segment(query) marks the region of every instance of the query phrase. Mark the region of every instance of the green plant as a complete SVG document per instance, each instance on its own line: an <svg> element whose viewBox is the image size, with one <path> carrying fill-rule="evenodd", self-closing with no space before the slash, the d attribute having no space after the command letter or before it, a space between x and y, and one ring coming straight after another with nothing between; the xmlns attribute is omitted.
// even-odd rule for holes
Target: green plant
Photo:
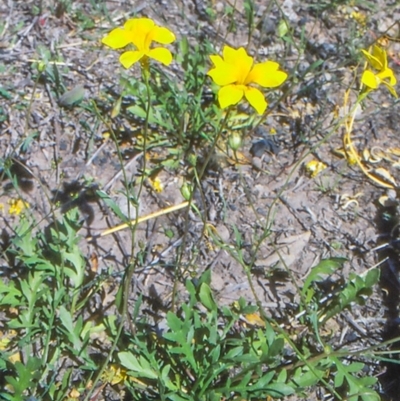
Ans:
<svg viewBox="0 0 400 401"><path fill-rule="evenodd" d="M118 353L118 358L127 371L129 386L135 399L190 400L198 399L207 400L219 400L223 397L229 398L236 396L248 399L260 398L268 396L280 397L292 394L295 390L288 383L287 371L281 370L284 339L276 334L270 323L264 328L245 328L241 321L241 315L254 312L257 308L247 305L243 299L239 300L237 308L219 307L214 300L209 286L210 271L194 282L189 279L186 283L189 299L176 313L169 311L166 316L166 328L149 336L147 325L141 326L135 336L130 338L128 349ZM144 391L135 397L135 388L137 382L145 384Z"/></svg>
<svg viewBox="0 0 400 401"><path fill-rule="evenodd" d="M326 199L347 186L349 165L355 164L380 187L397 188L395 180L381 170L379 179L367 165L368 152L360 153L351 136L357 114L383 85L396 97L395 55L378 43L369 51L361 49L369 16L354 10L355 2L339 1L307 4L315 23L295 24L279 2L272 0L262 8L252 0L215 7L195 1L195 6L214 33L200 31L193 36L160 26L148 17L129 16L122 27L111 29L101 42L118 52L123 72L116 72L117 62L111 56L109 69L98 54L84 65L69 60L71 50L100 52L91 32L107 19L112 24L120 22L119 9L109 15L106 2L57 1L53 11L59 24L68 21L69 39L77 33L84 42L46 43L36 48L37 59L33 61L34 86L20 90L15 84L1 86L0 124L5 138L11 134L1 166L1 219L6 223L0 239L5 274L0 269L0 398L10 401L27 399L96 401L111 391L126 392L134 400L206 401L283 399L287 397L309 399L313 388L322 388L337 400L379 401L375 362L395 350L395 339L371 345L366 338L360 338L356 345L340 342L332 326L343 324L342 316L365 304L379 280L379 268L373 267L360 274L342 272L347 259L333 255L348 253L346 236L321 238L309 229L281 248L277 240L300 227L310 227L297 215L306 210L317 227L320 220L309 207L291 207L285 196L294 181L314 179L323 170L325 179L308 189ZM341 43L313 43L327 20L328 11L354 19ZM123 223L107 229L95 224L90 238L80 239L83 221L81 202L93 197L101 213L110 221L117 219ZM247 300L231 293L230 305L211 289L217 268L232 276L242 275L240 284L247 287ZM40 6L33 8L39 25L30 26L24 18L11 27L0 24L1 43L21 44L30 28L45 29L47 22ZM315 253L331 255L310 268L305 277L290 266L312 234ZM277 146L269 146L258 162L245 149L256 135L269 144L269 134L280 132L285 154L281 155ZM63 168L72 169L75 156L83 167L68 192ZM168 282L156 304L148 285L154 276ZM391 152L377 151L370 159L376 164L378 156L396 166L398 149L393 146ZM267 309L256 284L267 294L271 289L280 305ZM24 110L26 120L22 134L15 126L15 110ZM324 145L347 157L339 170ZM117 247L121 254L116 270L110 266L106 256ZM97 258L88 248L101 251L103 270L89 269ZM0 69L7 74L21 71L18 63L9 68L7 56ZM344 108L331 92L337 87L344 88ZM282 205L293 215L275 225ZM278 262L262 262L265 252L276 251ZM161 174L166 174L171 191L164 198ZM357 64L363 53L368 64L361 75ZM160 209L141 217L142 204ZM345 133L340 150L335 142L344 125ZM128 213L114 200L116 195L126 201ZM102 172L116 175L106 184L102 183ZM36 169L37 149L46 156ZM180 211L180 217L162 220L166 214ZM254 86L279 89L266 94ZM290 282L290 289L281 294L279 286ZM121 229L129 229L128 238L118 236ZM30 197L34 182L40 194ZM104 248L96 240L111 238ZM44 209L33 203L43 197ZM74 83L77 73L86 83ZM302 162L310 175L302 177ZM55 129L43 130L51 120ZM379 117L382 109L365 119ZM56 167L56 179L48 172ZM44 103L38 95L50 97ZM179 188L186 202L180 202ZM317 157L306 164L307 156ZM73 162L66 157L72 150ZM21 186L29 179L31 187Z"/></svg>
<svg viewBox="0 0 400 401"><path fill-rule="evenodd" d="M303 341L302 350L296 347L284 331L273 321L256 319L256 324L246 324L246 318L253 321L258 308L241 299L229 307L221 307L215 302L210 286L211 271L207 272L197 279L185 281L189 299L175 312L168 311L164 323L152 328L144 321L137 320L137 330L134 336L129 335L124 350L117 353L119 362L126 370L126 384L135 399L190 400L220 400L224 398L233 399L240 397L244 399L281 398L296 392L301 393L311 386L323 383L337 395L343 393L352 398L366 400L379 400L378 394L370 388L376 383L376 378L358 376L365 365L357 360L357 353L340 349L335 351L328 345L323 345L323 353L318 353ZM378 278L377 270L371 270L364 279L358 278L351 280L321 308L313 298L317 294L311 288L338 268L343 260L325 260L314 267L305 282L303 293L308 307L304 318L309 322L318 338L320 330L327 320L337 315L354 302L361 302Z"/></svg>
<svg viewBox="0 0 400 401"><path fill-rule="evenodd" d="M41 397L47 394L53 399L63 399L70 385L69 379L60 381L64 374L68 377L74 365L89 372L98 368L90 353L91 334L100 327L88 318L87 309L90 298L98 288L96 281L89 280L86 271L86 262L79 248L79 238L76 234L80 227L79 214L76 209L72 209L58 221L32 236L33 222L22 216L7 252L8 259L14 261L14 271L19 273L14 279L0 278L0 309L4 317L2 330L4 334L10 331L14 333L0 353L0 368L3 372L4 381L1 396L9 400L23 400L27 394Z"/></svg>

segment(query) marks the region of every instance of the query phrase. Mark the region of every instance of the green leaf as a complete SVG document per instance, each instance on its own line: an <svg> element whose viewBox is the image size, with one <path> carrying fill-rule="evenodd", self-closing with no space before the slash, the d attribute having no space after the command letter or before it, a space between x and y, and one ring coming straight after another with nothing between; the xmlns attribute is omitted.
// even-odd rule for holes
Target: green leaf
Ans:
<svg viewBox="0 0 400 401"><path fill-rule="evenodd" d="M230 360L235 360L235 358L243 354L243 350L244 350L243 346L238 346L228 351L228 352L224 357L223 355L223 360L229 361Z"/></svg>
<svg viewBox="0 0 400 401"><path fill-rule="evenodd" d="M0 305L5 305L16 306L21 304L21 298L22 294L16 287L15 289L15 284L12 280L6 284L0 277L0 295L1 293L0 301Z"/></svg>
<svg viewBox="0 0 400 401"><path fill-rule="evenodd" d="M273 397L277 398L281 398L292 394L296 391L290 386L286 384L282 383L272 383L266 388L266 392Z"/></svg>
<svg viewBox="0 0 400 401"><path fill-rule="evenodd" d="M257 356L249 354L243 354L245 355L238 356L235 358L235 362L246 363L251 364L255 364L260 362L259 358Z"/></svg>
<svg viewBox="0 0 400 401"><path fill-rule="evenodd" d="M150 109L148 120L149 124L155 124L167 129L171 129L171 125L166 116L161 115L160 110L156 108L152 109ZM141 119L146 119L146 110L138 105L133 105L129 107L128 106L127 111L128 111L137 117Z"/></svg>
<svg viewBox="0 0 400 401"><path fill-rule="evenodd" d="M376 398L377 394L374 390L367 387L371 387L376 384L377 379L372 377L362 377L360 378L355 375L360 373L364 367L364 363L359 362L355 362L348 364L344 364L341 360L334 356L330 356L329 359L333 362L337 369L337 371L334 380L335 387L342 387L346 383L348 389L347 392L347 399L353 399L357 401L360 397L369 401L375 401L380 399Z"/></svg>
<svg viewBox="0 0 400 401"><path fill-rule="evenodd" d="M66 309L64 305L61 305L59 309L59 317L65 329L63 330L66 334L69 340L73 345L75 351L82 351L82 342L80 338L81 329L82 321L82 316L74 325L71 313Z"/></svg>
<svg viewBox="0 0 400 401"><path fill-rule="evenodd" d="M213 298L209 285L203 282L200 287L199 294L200 301L207 309L211 311L215 311L217 310L217 306Z"/></svg>
<svg viewBox="0 0 400 401"><path fill-rule="evenodd" d="M282 369L279 374L276 381L280 383L285 383L287 380L287 371L286 369Z"/></svg>
<svg viewBox="0 0 400 401"><path fill-rule="evenodd" d="M96 195L101 199L103 200L107 207L109 207L116 215L116 216L124 222L128 220L117 204L108 194L100 190L98 190L97 192L96 190Z"/></svg>
<svg viewBox="0 0 400 401"><path fill-rule="evenodd" d="M183 323L182 320L177 317L173 312L169 311L167 314L166 318L168 323L169 328L173 331L172 332L179 334L182 328Z"/></svg>
<svg viewBox="0 0 400 401"><path fill-rule="evenodd" d="M211 284L211 269L206 269L202 275L200 276L199 280L199 284L205 283L209 285Z"/></svg>
<svg viewBox="0 0 400 401"><path fill-rule="evenodd" d="M380 273L381 270L377 268L373 268L373 269L368 270L364 281L367 288L368 287L369 288L376 284L379 281Z"/></svg>
<svg viewBox="0 0 400 401"><path fill-rule="evenodd" d="M129 107L126 110L133 114L137 117L143 119L147 118L146 117L146 112L143 108L138 105L134 105ZM155 121L150 118L149 121L149 123L154 123Z"/></svg>
<svg viewBox="0 0 400 401"><path fill-rule="evenodd" d="M381 401L381 398L378 393L372 390L369 391L361 395L361 399L364 401Z"/></svg>
<svg viewBox="0 0 400 401"><path fill-rule="evenodd" d="M70 90L66 92L60 97L59 102L60 106L66 107L70 107L79 103L82 101L85 95L85 90L83 86L84 85L77 85L77 86Z"/></svg>
<svg viewBox="0 0 400 401"><path fill-rule="evenodd" d="M187 401L192 400L191 396L189 396L189 395L184 398L179 395L175 393L172 393L168 395L168 399L172 401Z"/></svg>
<svg viewBox="0 0 400 401"><path fill-rule="evenodd" d="M75 288L79 288L82 284L84 279L85 267L85 262L83 258L78 249L74 252L65 252L64 255L65 260L71 262L75 269L68 268L64 267L65 274L71 279L73 283Z"/></svg>
<svg viewBox="0 0 400 401"><path fill-rule="evenodd" d="M158 374L151 367L148 361L141 356L138 360L131 352L119 352L118 355L122 365L130 371L136 373L138 377L142 377L150 379L158 379Z"/></svg>
<svg viewBox="0 0 400 401"><path fill-rule="evenodd" d="M322 281L326 277L324 276L330 275L334 273L341 268L343 264L346 260L345 258L331 258L323 260L314 267L312 268L303 285L302 294L305 295L310 285L314 282Z"/></svg>
<svg viewBox="0 0 400 401"><path fill-rule="evenodd" d="M251 372L249 372L245 374L237 387L242 388L240 387L244 388L248 386L248 384L250 381L253 373Z"/></svg>
<svg viewBox="0 0 400 401"><path fill-rule="evenodd" d="M273 357L278 355L282 352L284 345L285 342L283 338L277 338L272 344L269 349L269 356Z"/></svg>
<svg viewBox="0 0 400 401"><path fill-rule="evenodd" d="M162 369L161 376L162 382L163 382L166 388L174 392L177 392L178 388L170 378L170 375L171 365L167 365Z"/></svg>
<svg viewBox="0 0 400 401"><path fill-rule="evenodd" d="M292 379L296 387L300 388L304 388L309 387L315 385L325 376L326 372L325 370L322 370L315 366L312 371L307 367L303 367L305 368L300 368L296 369L295 373Z"/></svg>
<svg viewBox="0 0 400 401"><path fill-rule="evenodd" d="M8 100L12 99L12 94L3 87L0 87L0 96L1 96L6 99Z"/></svg>
<svg viewBox="0 0 400 401"><path fill-rule="evenodd" d="M289 27L285 19L283 19L279 22L278 27L278 37L281 38L285 36L289 31Z"/></svg>
<svg viewBox="0 0 400 401"><path fill-rule="evenodd" d="M256 381L256 383L250 387L251 392L252 391L256 390L265 389L267 386L271 381L275 374L275 372L273 371L267 373ZM270 385L267 387L270 388Z"/></svg>
<svg viewBox="0 0 400 401"><path fill-rule="evenodd" d="M188 40L186 36L183 36L179 44L180 49L181 53L181 56L186 57L189 53L189 45Z"/></svg>
<svg viewBox="0 0 400 401"><path fill-rule="evenodd" d="M5 380L12 385L14 392L12 400L14 401L18 400L22 401L26 397L21 397L24 392L28 389L36 387L35 381L40 377L41 367L41 360L38 358L30 356L25 365L18 361L14 365L16 372L16 378L9 376L5 376Z"/></svg>

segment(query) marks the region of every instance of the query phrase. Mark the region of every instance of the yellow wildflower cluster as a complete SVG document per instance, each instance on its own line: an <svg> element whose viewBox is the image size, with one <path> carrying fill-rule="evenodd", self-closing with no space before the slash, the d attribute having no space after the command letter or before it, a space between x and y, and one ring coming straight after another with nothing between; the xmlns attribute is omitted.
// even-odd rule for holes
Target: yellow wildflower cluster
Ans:
<svg viewBox="0 0 400 401"><path fill-rule="evenodd" d="M225 45L222 50L222 55L214 54L209 56L213 65L207 74L219 88L217 96L220 108L224 109L236 105L245 98L258 114L262 115L267 108L268 104L262 91L256 87L269 88L276 88L282 85L288 78L288 74L280 69L280 65L276 62L269 60L255 64L254 58L249 55L244 47L235 48ZM114 49L120 49L132 46L121 54L120 61L124 68L129 68L139 60L145 72L149 72L149 61L152 59L169 66L173 58L170 50L162 47L153 47L153 42L165 45L175 41L175 35L169 29L156 25L154 21L148 18L135 18L127 20L122 28L113 29L109 34L102 39L102 43ZM388 65L388 57L385 49L375 44L369 51L361 50L367 62L361 80L363 88L359 102L371 91L376 89L382 84L397 98L395 87L397 81L392 69ZM350 136L353 120L346 128L347 132L344 138L344 151L350 163L361 163L353 147ZM306 164L305 168L310 176L314 177L327 167L325 163L314 160ZM163 188L160 180L154 179L151 183L155 191L161 192ZM352 17L360 23L365 23L364 14L353 12ZM23 204L17 203L12 210L15 214L19 214ZM232 148L239 146L235 143Z"/></svg>
<svg viewBox="0 0 400 401"><path fill-rule="evenodd" d="M207 73L220 88L218 92L218 99L221 108L225 108L239 103L244 96L250 104L259 114L263 114L267 107L267 103L261 91L251 85L256 84L265 88L274 88L280 86L287 78L287 74L279 69L279 64L272 61L254 64L253 58L249 56L244 48L234 49L228 46L223 46L223 57L216 55L210 55L214 67ZM120 49L133 44L134 49L123 52L120 57L120 61L124 68L129 68L139 60L146 69L149 59L153 59L165 65L169 65L173 59L170 50L160 47L152 48L152 42L163 44L169 44L175 41L175 35L166 28L157 26L152 19L145 18L128 19L122 28L116 28L102 39L102 43L114 49Z"/></svg>
<svg viewBox="0 0 400 401"><path fill-rule="evenodd" d="M357 23L363 27L365 27L368 19L366 14L362 12L354 11L352 11L351 16L351 18L355 20Z"/></svg>
<svg viewBox="0 0 400 401"><path fill-rule="evenodd" d="M8 201L9 207L9 211L7 212L11 215L15 215L17 216L21 214L25 209L29 208L29 203L24 201L21 199L11 199Z"/></svg>

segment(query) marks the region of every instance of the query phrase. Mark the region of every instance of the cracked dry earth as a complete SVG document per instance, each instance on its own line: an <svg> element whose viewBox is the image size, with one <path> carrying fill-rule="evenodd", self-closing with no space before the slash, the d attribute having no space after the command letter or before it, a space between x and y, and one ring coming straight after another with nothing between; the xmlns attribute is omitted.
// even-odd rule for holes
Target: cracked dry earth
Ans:
<svg viewBox="0 0 400 401"><path fill-rule="evenodd" d="M348 260L333 282L352 273L361 274L376 264L381 256L368 251L384 240L390 231L378 221L382 211L378 200L386 191L374 185L354 166L350 166L334 152L341 147L342 128L336 123L343 110L344 92L353 85L356 52L384 33L397 34L387 30L400 18L399 8L386 2L383 8L358 10L370 15L366 26L361 27L351 18L352 6L317 8L320 2L284 1L255 1L255 23L249 50L258 57L277 60L292 78L292 86L283 89L285 95L280 102L277 94L269 94L271 114L256 132L246 131L240 164L218 154L208 169L202 186L203 196L196 194L197 205L207 218L212 235L205 236L202 219L186 208L139 225L135 247L147 250L147 257L134 279L131 304L140 292L150 304L155 298L163 308L168 307L175 275L181 276L180 292L184 298L183 277L211 268L213 293L220 304L229 304L241 297L254 304L256 295L269 315L285 324L294 316L299 300L297 287L322 258L344 257ZM105 192L132 218L133 208L128 206L122 182L121 165L114 142L104 138L110 128L84 107L91 102L102 103L112 88L116 100L122 90L118 77L118 62L116 54L100 45L99 39L114 26L133 15L148 16L173 30L178 38L187 36L191 44L207 39L218 49L225 43L235 46L248 46L244 3L235 1L235 30L230 25L225 2L177 1L103 2L112 23L84 1L73 2L69 11L55 8L45 0L39 13L32 12L37 2L4 1L0 3L1 20L4 28L0 37L0 86L11 95L2 98L0 132L0 155L14 155L12 169L19 178L19 189L40 221L39 230L51 222L53 204L60 202L57 215L77 205L84 220L81 247L89 262L95 257L98 261L98 273L113 271L110 288L111 295L132 252L129 229L89 242L86 238L120 222L102 200L93 195L97 189ZM383 283L365 303L343 313L326 328L334 345L351 344L355 347L379 344L389 324L397 318L396 285L398 290L397 253L392 253L392 266L383 265ZM399 107L386 92L373 93L372 99L357 117L353 136L359 149L399 147ZM165 188L159 194L148 181L140 197L140 216L183 202L180 190L188 170L183 166L178 172L162 168L157 175ZM60 87L67 91L81 84L86 92L81 106L67 108L59 106L59 91L51 80L42 80L35 88L33 63L46 53L63 61L58 65ZM128 181L134 181L143 166L143 154L136 150L140 129L127 116L119 120L124 170ZM303 54L296 45L278 39L277 30L283 14L293 33L294 40L306 39ZM229 250L238 243L236 229L239 233L244 262L250 267L255 294L251 290L245 271ZM254 143L276 130L274 152L254 152ZM329 166L314 179L304 172L303 164L316 158ZM4 204L17 195L9 181L3 180L0 202ZM9 232L14 218L3 214L0 219L3 232ZM184 271L176 272L173 267L179 252L183 252ZM149 162L153 168L164 151L155 147ZM398 386L389 375L383 383L393 389ZM81 28L87 17L95 22L95 27ZM170 72L180 78L181 70L173 64ZM395 178L396 172L394 165L385 165ZM391 43L394 54L400 49L397 43ZM379 373L383 368L376 365L371 374ZM329 140L314 148L330 132ZM28 120L25 111L31 102L31 111ZM23 140L27 145L23 151L20 146ZM189 233L182 242L184 230Z"/></svg>

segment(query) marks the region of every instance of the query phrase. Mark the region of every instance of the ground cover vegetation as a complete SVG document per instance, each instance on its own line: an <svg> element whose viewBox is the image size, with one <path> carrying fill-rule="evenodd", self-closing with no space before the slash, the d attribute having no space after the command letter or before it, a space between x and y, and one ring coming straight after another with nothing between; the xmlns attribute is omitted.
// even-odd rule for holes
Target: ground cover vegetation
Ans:
<svg viewBox="0 0 400 401"><path fill-rule="evenodd" d="M0 224L0 399L9 400L273 400L395 400L398 392L399 295L397 170L400 162L396 69L400 63L398 14L395 4L348 1L165 1L136 4L102 1L45 1L0 4L0 98Z"/></svg>

